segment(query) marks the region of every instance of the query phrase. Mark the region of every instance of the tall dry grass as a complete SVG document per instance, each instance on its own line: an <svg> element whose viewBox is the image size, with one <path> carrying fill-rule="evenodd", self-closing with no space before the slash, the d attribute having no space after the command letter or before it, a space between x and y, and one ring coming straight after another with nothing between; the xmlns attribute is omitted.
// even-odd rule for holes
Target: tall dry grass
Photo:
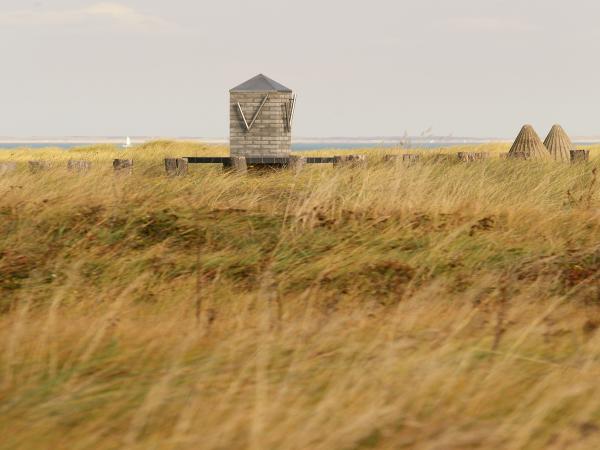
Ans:
<svg viewBox="0 0 600 450"><path fill-rule="evenodd" d="M161 157L226 152L224 148L159 143L126 152L112 148L0 152L0 159L19 160L18 171L0 177L0 449L101 449L467 449L594 449L600 447L600 200L597 149L591 164L569 165L496 160L471 164L445 163L389 166L372 160L368 169L309 167L299 174L276 172L244 177L221 172L217 167L193 167L186 178L165 178ZM133 176L113 176L110 159L134 154L135 168ZM69 174L64 167L67 159L92 159L94 169L86 175ZM52 160L55 168L43 174L29 175L24 161L34 158Z"/></svg>

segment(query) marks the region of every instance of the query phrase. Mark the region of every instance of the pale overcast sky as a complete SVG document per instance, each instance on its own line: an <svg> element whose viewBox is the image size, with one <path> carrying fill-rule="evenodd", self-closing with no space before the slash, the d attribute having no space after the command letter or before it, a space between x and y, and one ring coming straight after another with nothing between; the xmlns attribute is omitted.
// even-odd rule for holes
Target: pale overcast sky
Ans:
<svg viewBox="0 0 600 450"><path fill-rule="evenodd" d="M530 122L544 135L552 123L559 122L573 135L600 134L600 0L280 0L117 0L109 2L90 0L0 0L0 136L129 135L226 137L228 128L228 89L261 72L293 89L299 96L294 136L350 136L419 134L430 127L438 135L514 137L523 123Z"/></svg>

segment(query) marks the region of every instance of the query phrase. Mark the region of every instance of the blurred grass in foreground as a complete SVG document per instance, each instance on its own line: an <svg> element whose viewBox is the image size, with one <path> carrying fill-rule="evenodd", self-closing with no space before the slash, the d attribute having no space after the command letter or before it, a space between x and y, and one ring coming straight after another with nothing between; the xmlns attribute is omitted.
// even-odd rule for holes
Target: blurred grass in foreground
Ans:
<svg viewBox="0 0 600 450"><path fill-rule="evenodd" d="M19 161L18 171L0 176L0 448L105 449L358 449L429 448L594 449L600 447L600 207L598 147L590 164L569 165L493 159L480 164L445 163L389 166L372 160L367 170L310 166L298 175L285 171L242 176L223 173L218 166L194 166L187 177L170 179L164 176L163 157L228 154L225 147L159 142L125 151L111 146L70 150L0 151L0 160ZM113 157L135 158L133 176L114 176L110 162ZM62 163L71 158L95 161L90 174L69 174ZM28 174L26 160L45 159L57 162L55 169L36 175Z"/></svg>

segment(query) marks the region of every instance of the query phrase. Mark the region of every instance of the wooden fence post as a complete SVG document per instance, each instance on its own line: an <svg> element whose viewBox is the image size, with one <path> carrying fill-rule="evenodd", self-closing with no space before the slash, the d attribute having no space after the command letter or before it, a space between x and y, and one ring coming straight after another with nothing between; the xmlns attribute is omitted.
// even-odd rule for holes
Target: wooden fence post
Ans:
<svg viewBox="0 0 600 450"><path fill-rule="evenodd" d="M289 159L288 168L296 173L298 173L303 169L306 164L306 157L295 155L290 155Z"/></svg>
<svg viewBox="0 0 600 450"><path fill-rule="evenodd" d="M126 175L134 173L133 172L133 160L131 159L114 159L113 162L113 167L116 174L122 174Z"/></svg>
<svg viewBox="0 0 600 450"><path fill-rule="evenodd" d="M28 163L29 169L32 174L40 173L40 172L48 170L51 166L49 162L47 161L29 161Z"/></svg>
<svg viewBox="0 0 600 450"><path fill-rule="evenodd" d="M590 151L588 150L571 150L570 153L570 158L572 163L586 162L589 161L589 157Z"/></svg>
<svg viewBox="0 0 600 450"><path fill-rule="evenodd" d="M458 160L462 162L471 162L485 160L489 158L489 153L485 152L480 153L472 152L458 152L457 157L458 155Z"/></svg>
<svg viewBox="0 0 600 450"><path fill-rule="evenodd" d="M367 161L366 155L344 155L342 156L334 156L333 167L366 167Z"/></svg>
<svg viewBox="0 0 600 450"><path fill-rule="evenodd" d="M188 162L186 158L165 158L165 169L168 176L182 176L188 174Z"/></svg>
<svg viewBox="0 0 600 450"><path fill-rule="evenodd" d="M403 154L402 157L402 161L410 166L415 164L419 162L420 160L420 155L416 154Z"/></svg>
<svg viewBox="0 0 600 450"><path fill-rule="evenodd" d="M16 163L14 162L6 162L4 163L0 163L0 175L3 175L8 173L13 172L16 170Z"/></svg>
<svg viewBox="0 0 600 450"><path fill-rule="evenodd" d="M236 173L243 174L247 173L248 168L246 158L245 156L231 156L228 162L225 162L223 165L224 170L231 171Z"/></svg>
<svg viewBox="0 0 600 450"><path fill-rule="evenodd" d="M83 173L88 171L91 167L91 163L90 161L78 160L69 160L67 164L67 170L71 171L72 172Z"/></svg>

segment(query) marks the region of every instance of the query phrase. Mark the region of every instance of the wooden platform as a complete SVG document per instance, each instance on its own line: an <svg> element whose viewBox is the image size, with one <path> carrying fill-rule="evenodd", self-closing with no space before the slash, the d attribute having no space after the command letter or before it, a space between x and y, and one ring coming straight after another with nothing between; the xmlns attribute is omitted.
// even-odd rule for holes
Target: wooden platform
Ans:
<svg viewBox="0 0 600 450"><path fill-rule="evenodd" d="M245 157L247 165L280 165L285 166L289 164L291 159L290 157ZM220 164L231 165L232 161L232 157L185 157L189 165L190 164ZM335 162L335 157L306 157L305 160L306 164L331 164Z"/></svg>

